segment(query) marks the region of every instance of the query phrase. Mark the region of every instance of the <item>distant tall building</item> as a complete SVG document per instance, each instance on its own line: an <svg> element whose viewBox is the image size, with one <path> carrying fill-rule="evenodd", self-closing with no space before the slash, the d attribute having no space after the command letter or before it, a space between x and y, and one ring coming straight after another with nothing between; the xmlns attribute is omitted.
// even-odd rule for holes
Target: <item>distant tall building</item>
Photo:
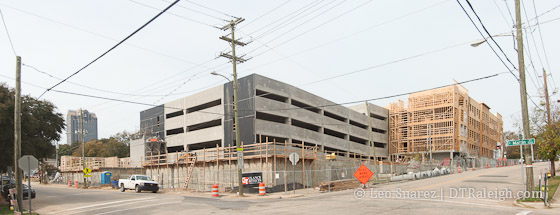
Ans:
<svg viewBox="0 0 560 215"><path fill-rule="evenodd" d="M79 110L77 111L73 110L69 110L67 114L67 121L66 119L67 127L67 144L71 144L75 142L82 142L82 121L82 117ZM83 123L85 136L84 140L86 142L94 139L98 139L97 118L95 114L91 113L86 110L83 110Z"/></svg>

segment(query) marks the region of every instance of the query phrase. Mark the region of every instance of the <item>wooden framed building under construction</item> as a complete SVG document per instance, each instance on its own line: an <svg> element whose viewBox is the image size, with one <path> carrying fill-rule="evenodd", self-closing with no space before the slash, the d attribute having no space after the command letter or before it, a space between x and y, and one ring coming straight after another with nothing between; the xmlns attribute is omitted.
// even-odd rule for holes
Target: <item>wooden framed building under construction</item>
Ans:
<svg viewBox="0 0 560 215"><path fill-rule="evenodd" d="M456 156L493 158L498 142L502 142L503 124L501 114L491 114L489 106L484 103L480 103L469 97L468 90L459 84L451 86L410 94L407 105L402 101L389 104L389 152L393 159L403 158L408 156L417 154L426 155L430 152L440 160L444 158L452 158Z"/></svg>

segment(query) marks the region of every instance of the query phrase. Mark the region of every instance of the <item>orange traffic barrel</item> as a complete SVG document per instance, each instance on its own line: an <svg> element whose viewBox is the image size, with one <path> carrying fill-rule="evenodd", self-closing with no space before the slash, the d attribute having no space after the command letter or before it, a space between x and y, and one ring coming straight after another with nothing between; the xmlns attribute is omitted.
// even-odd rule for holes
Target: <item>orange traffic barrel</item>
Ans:
<svg viewBox="0 0 560 215"><path fill-rule="evenodd" d="M71 187L72 187L72 181L70 180L68 180L68 186Z"/></svg>
<svg viewBox="0 0 560 215"><path fill-rule="evenodd" d="M263 196L266 195L266 190L265 185L264 183L260 183L259 186L259 195Z"/></svg>
<svg viewBox="0 0 560 215"><path fill-rule="evenodd" d="M219 197L219 192L218 190L219 186L218 184L214 184L212 187L212 196L215 197Z"/></svg>
<svg viewBox="0 0 560 215"><path fill-rule="evenodd" d="M79 188L79 185L78 180L75 180L74 184L75 182L75 188Z"/></svg>

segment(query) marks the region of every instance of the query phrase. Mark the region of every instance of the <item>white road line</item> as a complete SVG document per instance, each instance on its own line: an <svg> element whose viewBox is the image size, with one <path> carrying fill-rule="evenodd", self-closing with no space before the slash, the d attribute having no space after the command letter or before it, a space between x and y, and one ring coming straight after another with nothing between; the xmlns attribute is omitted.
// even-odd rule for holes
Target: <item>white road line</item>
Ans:
<svg viewBox="0 0 560 215"><path fill-rule="evenodd" d="M533 211L523 211L516 214L517 215L527 215Z"/></svg>
<svg viewBox="0 0 560 215"><path fill-rule="evenodd" d="M101 206L107 205L120 203L125 202L134 201L150 199L154 199L152 198L135 198L137 199L132 199L117 201L105 203L103 203L92 205L85 206L73 208L67 210L52 212L48 214L55 214L69 211L78 210L86 208L96 207Z"/></svg>
<svg viewBox="0 0 560 215"><path fill-rule="evenodd" d="M450 203L463 204L477 206L485 207L489 207L493 208L498 207L502 208L515 209L522 209L520 208L506 206L494 205L481 204L477 203L466 202L456 201L443 200L445 201L438 200L426 199L406 199L409 200L427 201L438 202Z"/></svg>
<svg viewBox="0 0 560 215"><path fill-rule="evenodd" d="M138 204L138 202L136 201L130 201L130 202L115 204L107 206L100 207L96 207L91 209L87 209L83 211L77 211L66 213L64 214L72 215L70 214L82 213L97 210L109 208L114 207L119 207L124 205L133 204ZM166 198L162 199L157 199L160 200L167 200L176 199L174 198Z"/></svg>
<svg viewBox="0 0 560 215"><path fill-rule="evenodd" d="M154 206L161 205L170 204L179 203L183 201L175 201L173 202L169 202L154 204L141 206L129 208L117 210L105 212L103 213L99 213L95 215L101 215L106 214L119 212L124 211L137 209L142 208Z"/></svg>

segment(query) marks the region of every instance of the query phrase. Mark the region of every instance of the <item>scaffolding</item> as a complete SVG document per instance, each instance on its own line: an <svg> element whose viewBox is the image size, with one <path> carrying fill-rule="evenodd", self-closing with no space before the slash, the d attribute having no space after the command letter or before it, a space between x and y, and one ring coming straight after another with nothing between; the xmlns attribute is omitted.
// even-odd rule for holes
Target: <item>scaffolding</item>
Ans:
<svg viewBox="0 0 560 215"><path fill-rule="evenodd" d="M97 170L101 168L131 168L135 167L131 161L130 157L124 158L120 158L116 157L85 157L85 166L93 170ZM62 156L61 161L60 168L61 172L66 172L81 171L83 170L82 157Z"/></svg>
<svg viewBox="0 0 560 215"><path fill-rule="evenodd" d="M501 115L490 114L488 105L482 103L478 103L468 96L468 91L460 85L456 85L409 94L407 108L402 100L389 105L389 120L390 133L389 140L390 144L389 153L395 158L416 154L424 154L428 152L449 152L451 157L454 152L461 152L473 156L493 157L493 152L497 142L501 142L502 126Z"/></svg>

